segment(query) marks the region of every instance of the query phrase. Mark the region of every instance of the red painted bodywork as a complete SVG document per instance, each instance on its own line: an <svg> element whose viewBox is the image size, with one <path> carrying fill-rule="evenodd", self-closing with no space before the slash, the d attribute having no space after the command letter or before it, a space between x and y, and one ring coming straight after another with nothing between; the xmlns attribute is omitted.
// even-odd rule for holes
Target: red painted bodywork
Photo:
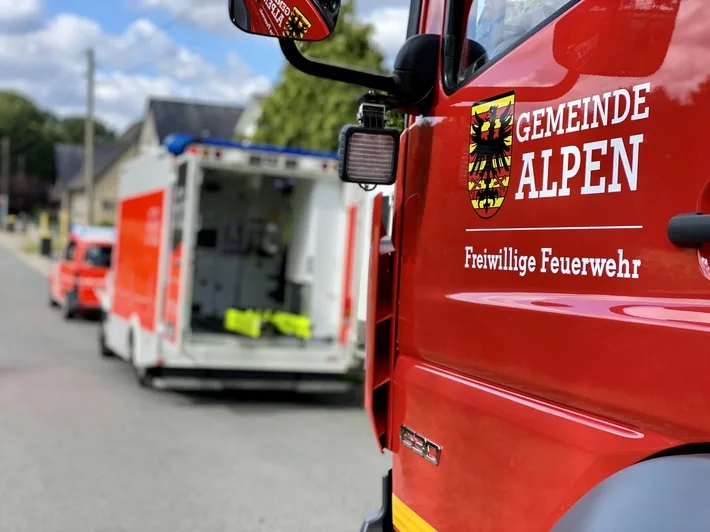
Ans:
<svg viewBox="0 0 710 532"><path fill-rule="evenodd" d="M347 216L345 242L345 269L343 277L343 282L342 293L344 294L341 313L341 323L338 338L340 344L345 345L349 338L352 325L353 315L353 303L352 299L353 279L353 266L358 214L358 208L354 205L349 205L347 212Z"/></svg>
<svg viewBox="0 0 710 532"><path fill-rule="evenodd" d="M157 191L124 198L119 201L118 211L117 238L114 255L112 313L126 320L137 318L140 326L147 331L154 333L157 315L157 297L160 262L160 247L165 199L166 195L164 190Z"/></svg>
<svg viewBox="0 0 710 532"><path fill-rule="evenodd" d="M368 323L367 390L366 405L380 442L393 452L393 492L437 531L546 531L583 495L610 475L653 454L689 443L710 442L710 359L706 351L710 338L710 249L682 250L669 243L665 228L672 215L695 211L710 212L710 179L705 173L704 126L710 118L710 5L704 0L667 1L649 10L647 38L632 41L609 17L589 15L620 3L613 0L582 0L449 96L440 85L429 115L409 122L405 161L399 165L392 244L372 245ZM644 105L651 113L645 119L520 142L514 133L509 190L498 212L487 220L475 214L468 192L469 135L472 104L515 91L515 127L522 113L648 82L651 86ZM551 149L549 180L561 184L560 148L641 134L637 190L632 192L622 175L620 192L580 195L581 173L570 181L571 195L533 199L515 197L523 167L523 153L534 152L538 191L542 173L541 151ZM466 267L466 246L482 249L518 248L520 254L540 255L541 248L550 247L555 255L574 257L619 257L642 260L638 279L483 270ZM603 43L604 54L587 60L586 70L603 69L601 76L569 71L557 61L564 51L554 45L554 37L574 41L580 13L585 15L584 35ZM441 446L441 461L436 467L400 444L397 436L403 424ZM442 33L444 1L423 2L421 32ZM594 181L613 174L612 151L595 153ZM633 51L640 61L630 66L616 61L614 50ZM626 226L622 229L589 229L600 226ZM372 236L379 239L379 218Z"/></svg>
<svg viewBox="0 0 710 532"><path fill-rule="evenodd" d="M48 279L51 298L58 303L63 303L68 293L76 289L78 310L97 310L100 306L97 291L104 290L105 278L110 268L85 263L87 249L93 246L104 246L111 247L114 243L108 239L86 238L73 234L69 234L67 239L67 243L73 243L75 250L72 260L67 260L63 255L55 263L50 271Z"/></svg>
<svg viewBox="0 0 710 532"><path fill-rule="evenodd" d="M242 0L249 15L250 27L248 31L255 34L279 37L285 36L296 37L290 30L297 28L299 40L317 41L325 38L333 31L328 22L310 0Z"/></svg>
<svg viewBox="0 0 710 532"><path fill-rule="evenodd" d="M178 332L180 328L179 315L180 289L180 282L182 269L183 251L183 245L181 241L169 255L168 274L165 293L165 303L163 309L163 320L168 327L165 333L165 339L169 342L175 344L178 340Z"/></svg>

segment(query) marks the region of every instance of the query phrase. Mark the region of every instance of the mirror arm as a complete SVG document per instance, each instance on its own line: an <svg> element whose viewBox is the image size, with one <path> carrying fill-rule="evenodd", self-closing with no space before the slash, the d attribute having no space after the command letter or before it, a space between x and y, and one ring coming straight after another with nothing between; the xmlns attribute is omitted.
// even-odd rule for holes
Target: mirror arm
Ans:
<svg viewBox="0 0 710 532"><path fill-rule="evenodd" d="M361 86L371 89L382 91L392 95L397 95L398 91L397 83L394 77L364 71L341 67L309 59L301 53L295 42L289 39L279 38L280 47L284 56L293 67L302 72L313 76Z"/></svg>

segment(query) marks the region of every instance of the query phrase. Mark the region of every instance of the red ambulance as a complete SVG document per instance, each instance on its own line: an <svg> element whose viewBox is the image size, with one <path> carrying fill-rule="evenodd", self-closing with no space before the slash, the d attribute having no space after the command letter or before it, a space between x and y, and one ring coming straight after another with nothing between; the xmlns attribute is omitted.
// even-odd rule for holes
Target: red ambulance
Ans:
<svg viewBox="0 0 710 532"><path fill-rule="evenodd" d="M73 226L68 236L67 242L49 275L49 301L51 306L60 306L63 319L71 319L77 314L100 310L100 304L97 293L103 286L106 275L110 268L115 232L113 228L89 226Z"/></svg>

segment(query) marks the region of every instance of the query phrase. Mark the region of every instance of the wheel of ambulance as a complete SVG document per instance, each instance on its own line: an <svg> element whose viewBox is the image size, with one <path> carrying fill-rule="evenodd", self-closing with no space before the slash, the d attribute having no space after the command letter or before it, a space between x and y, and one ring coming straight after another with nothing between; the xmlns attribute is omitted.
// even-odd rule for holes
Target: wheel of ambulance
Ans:
<svg viewBox="0 0 710 532"><path fill-rule="evenodd" d="M128 347L128 360L132 367L136 380L141 387L150 388L152 387L153 381L152 377L147 372L145 368L142 368L136 365L134 359L134 337L132 332L129 336Z"/></svg>
<svg viewBox="0 0 710 532"><path fill-rule="evenodd" d="M364 407L364 382L360 383L354 383L349 392L349 396L353 403L360 407Z"/></svg>
<svg viewBox="0 0 710 532"><path fill-rule="evenodd" d="M101 316L99 326L99 340L100 354L104 357L112 357L114 354L108 347L106 343L105 336L105 313L101 311Z"/></svg>
<svg viewBox="0 0 710 532"><path fill-rule="evenodd" d="M49 289L48 292L48 303L51 308L56 308L58 305L56 301L54 299L51 294L51 289Z"/></svg>
<svg viewBox="0 0 710 532"><path fill-rule="evenodd" d="M62 318L66 320L70 320L74 318L75 314L75 309L72 300L71 294L66 294L63 302L61 305L61 312Z"/></svg>

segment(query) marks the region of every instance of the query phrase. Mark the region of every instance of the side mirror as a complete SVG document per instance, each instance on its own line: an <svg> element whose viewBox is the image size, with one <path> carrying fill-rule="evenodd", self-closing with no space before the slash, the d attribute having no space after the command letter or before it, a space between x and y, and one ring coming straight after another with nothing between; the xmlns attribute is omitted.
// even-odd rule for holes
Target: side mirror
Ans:
<svg viewBox="0 0 710 532"><path fill-rule="evenodd" d="M229 0L229 13L232 23L240 29L248 33L272 37L276 37L299 41L319 41L328 37L334 29L339 15L341 0Z"/></svg>
<svg viewBox="0 0 710 532"><path fill-rule="evenodd" d="M569 71L585 75L620 77L649 77L659 69L664 61L675 25L680 0L593 0L580 3L556 23L553 44L553 56L558 63Z"/></svg>

